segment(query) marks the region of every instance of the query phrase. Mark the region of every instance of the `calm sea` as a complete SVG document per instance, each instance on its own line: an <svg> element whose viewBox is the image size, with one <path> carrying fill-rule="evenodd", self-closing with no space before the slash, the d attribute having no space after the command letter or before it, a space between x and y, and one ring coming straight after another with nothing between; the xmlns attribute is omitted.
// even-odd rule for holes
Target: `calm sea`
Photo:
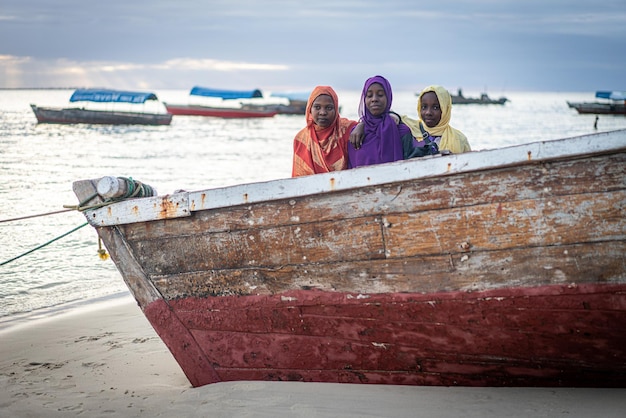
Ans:
<svg viewBox="0 0 626 418"><path fill-rule="evenodd" d="M77 304L127 294L127 290L112 261L99 260L97 234L89 225L43 246L85 222L84 216L76 211L51 214L77 202L72 190L72 181L109 175L131 177L153 186L161 194L171 193L178 189L193 190L290 177L292 142L295 133L304 126L304 116L280 115L273 118L226 120L212 118L175 116L171 125L164 127L65 125L38 125L29 105L66 106L73 90L0 90L0 234L0 264L38 247L43 247L0 267L0 329L16 321L49 314ZM504 94L511 100L505 106L456 105L453 110L452 124L467 135L474 150L480 150L626 128L626 116L600 116L596 130L593 115L578 115L565 101L593 101L594 93L550 93L512 92ZM394 108L398 113L416 116L416 95L412 92L394 92ZM343 116L356 120L359 92L339 91ZM156 91L161 100L173 103L186 103L188 90ZM11 220L32 215L43 215L21 220ZM468 91L465 96L475 96L480 93Z"/></svg>

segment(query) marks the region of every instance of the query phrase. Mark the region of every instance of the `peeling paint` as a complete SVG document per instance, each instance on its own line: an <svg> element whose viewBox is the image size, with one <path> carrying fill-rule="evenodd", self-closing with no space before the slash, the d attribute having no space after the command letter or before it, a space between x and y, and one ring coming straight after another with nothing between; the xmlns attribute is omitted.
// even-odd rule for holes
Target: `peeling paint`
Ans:
<svg viewBox="0 0 626 418"><path fill-rule="evenodd" d="M388 349L389 344L381 343L372 342L371 344L376 347L387 349Z"/></svg>

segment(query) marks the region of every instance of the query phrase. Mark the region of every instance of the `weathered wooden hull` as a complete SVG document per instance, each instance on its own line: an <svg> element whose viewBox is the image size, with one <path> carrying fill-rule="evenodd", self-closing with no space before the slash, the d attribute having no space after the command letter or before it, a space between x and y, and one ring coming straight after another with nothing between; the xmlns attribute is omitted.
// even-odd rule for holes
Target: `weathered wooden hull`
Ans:
<svg viewBox="0 0 626 418"><path fill-rule="evenodd" d="M626 387L626 130L612 133L443 157L435 157L321 175L150 198L129 200L86 212L143 311L194 386L229 380L279 380L423 385ZM80 201L93 194L96 181L79 181L73 186Z"/></svg>
<svg viewBox="0 0 626 418"><path fill-rule="evenodd" d="M279 113L276 109L254 108L238 108L216 107L193 105L175 105L167 103L165 105L169 113L174 115L189 116L201 116L227 118L249 118L272 117Z"/></svg>
<svg viewBox="0 0 626 418"><path fill-rule="evenodd" d="M79 108L66 108L60 109L40 107L31 104L31 107L37 119L38 123L65 124L79 124L77 123L92 124L121 125L131 124L136 125L170 125L172 120L172 114L166 113L153 113L131 112L113 111L91 110Z"/></svg>

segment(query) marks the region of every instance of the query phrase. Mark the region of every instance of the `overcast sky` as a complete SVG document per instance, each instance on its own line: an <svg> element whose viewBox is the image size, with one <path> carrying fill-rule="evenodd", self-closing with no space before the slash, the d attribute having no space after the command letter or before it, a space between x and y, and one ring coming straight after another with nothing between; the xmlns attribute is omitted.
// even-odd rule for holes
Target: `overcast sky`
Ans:
<svg viewBox="0 0 626 418"><path fill-rule="evenodd" d="M511 91L544 91L583 92L601 90L626 90L626 0L470 0L466 1L370 0L269 0L0 0L0 88L45 87L104 87L126 89L189 89L195 85L219 88L277 90L308 90L321 83L340 89L360 90L366 78L379 74L388 78L395 89L418 90L430 84L440 84L450 89L481 90L497 93Z"/></svg>

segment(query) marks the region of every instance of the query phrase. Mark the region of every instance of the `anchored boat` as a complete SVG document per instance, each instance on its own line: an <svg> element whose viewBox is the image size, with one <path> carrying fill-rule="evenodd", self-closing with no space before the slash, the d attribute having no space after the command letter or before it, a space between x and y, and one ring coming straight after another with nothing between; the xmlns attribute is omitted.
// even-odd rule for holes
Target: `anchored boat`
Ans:
<svg viewBox="0 0 626 418"><path fill-rule="evenodd" d="M567 102L568 106L577 110L578 114L601 114L626 115L626 92L610 91L596 91L596 97L604 100L605 101L589 102Z"/></svg>
<svg viewBox="0 0 626 418"><path fill-rule="evenodd" d="M243 107L240 99L252 99L254 100L263 98L262 92L258 89L250 90L227 90L208 88L196 86L190 90L190 97L201 97L208 98L213 101L206 103L182 104L177 104L165 103L168 112L175 115L190 116L201 116L227 118L249 118L272 117L279 113L277 109L261 107Z"/></svg>
<svg viewBox="0 0 626 418"><path fill-rule="evenodd" d="M134 92L115 90L91 89L76 89L70 98L70 103L77 103L76 107L59 108L41 107L34 104L30 105L39 123L70 124L84 123L89 124L99 124L122 125L128 124L149 125L170 125L172 120L172 114L166 112L164 108L160 111L144 111L140 106L148 102L158 103L158 98L154 93L144 92ZM107 107L93 108L88 108L86 103L97 103ZM119 104L126 107L122 109Z"/></svg>

